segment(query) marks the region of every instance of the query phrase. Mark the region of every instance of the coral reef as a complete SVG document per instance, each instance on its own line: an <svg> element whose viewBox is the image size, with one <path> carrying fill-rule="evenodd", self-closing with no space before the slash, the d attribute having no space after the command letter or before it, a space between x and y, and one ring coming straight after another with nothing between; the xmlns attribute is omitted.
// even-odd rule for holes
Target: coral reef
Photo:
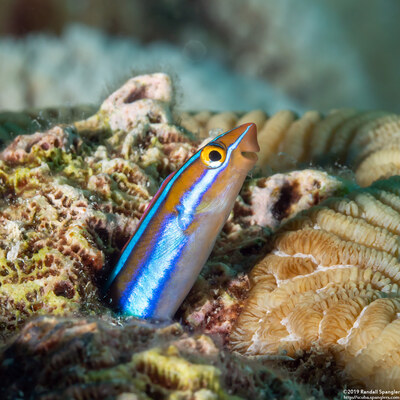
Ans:
<svg viewBox="0 0 400 400"><path fill-rule="evenodd" d="M218 333L226 340L236 319L240 313L249 288L249 283L246 273L250 267L254 265L262 250L268 244L271 231L281 225L285 220L331 196L341 194L349 190L351 185L323 172L312 170L305 170L282 174L275 174L268 178L257 178L246 181L239 196L236 201L233 210L216 243L210 260L202 271L196 284L182 306L180 316L185 324L208 333Z"/></svg>
<svg viewBox="0 0 400 400"><path fill-rule="evenodd" d="M0 321L2 334L20 325L31 315L44 314L66 314L85 309L95 310L99 308L97 289L94 283L100 271L107 270L107 262L112 262L135 228L137 222L154 193L159 182L180 165L195 151L196 145L189 136L172 123L168 105L171 100L171 82L165 74L155 74L132 79L105 101L97 114L73 125L57 125L45 131L16 137L1 153L0 170L2 185L0 256L2 266L0 281Z"/></svg>
<svg viewBox="0 0 400 400"><path fill-rule="evenodd" d="M257 89L244 92L242 87L235 101L244 100L238 107L233 102L236 83L225 85L226 77L235 71L247 80L252 76L259 82L269 82L268 88L278 87L304 107L325 111L337 105L371 108L396 109L399 87L395 78L400 64L395 50L400 8L396 1L377 2L366 8L359 2L338 1L323 3L313 0L306 0L294 8L289 1L254 0L245 6L238 0L195 1L191 5L182 0L159 0L156 6L136 0L119 0L112 4L90 0L83 3L76 0L3 0L0 5L0 31L3 36L31 34L16 41L6 38L1 40L0 49L3 58L1 76L7 77L2 83L4 105L23 108L48 105L58 101L67 104L85 101L97 102L99 98L99 86L131 73L132 68L152 68L164 65L183 79L184 91L193 85L198 91L188 90L185 104L193 103L188 109L205 108L214 98L204 91L202 82L218 82L213 88L213 95L219 90L218 101L210 106L227 104L223 109L244 109L243 107L262 107L271 111L275 98L263 104L261 98L254 105ZM81 29L71 39L70 22L83 24L99 29L91 34ZM211 59L217 59L230 66L220 76L207 62ZM280 103L277 108L286 108L288 104ZM134 38L133 43L121 37ZM386 30L378 29L384 23ZM360 16L355 22L354 15Z"/></svg>
<svg viewBox="0 0 400 400"><path fill-rule="evenodd" d="M359 189L342 198L331 198L317 206L304 211L281 227L276 234L272 251L255 266L250 275L251 291L244 310L240 316L230 338L233 348L247 355L284 353L290 356L298 356L317 347L334 354L339 364L344 366L346 374L370 387L385 389L399 389L399 342L400 292L399 288L400 266L398 259L400 247L400 199L400 181L398 177L378 182L367 189Z"/></svg>
<svg viewBox="0 0 400 400"><path fill-rule="evenodd" d="M119 251L130 236L161 180L183 163L200 145L190 131L173 124L173 116L170 107L174 97L170 78L162 73L133 78L106 99L97 113L86 119L68 124L59 124L29 135L19 135L0 154L3 201L0 215L2 222L0 245L3 267L0 290L2 334L12 331L32 315L45 314L68 314L85 310L94 312L103 308L97 301L99 295L95 283L101 280L115 261ZM286 218L343 188L342 182L326 174L315 171L302 171L252 180L246 184L215 247L211 265L221 265L210 274L206 270L194 290L180 313L184 323L197 327L207 326L207 333L217 332L226 337L241 308L240 304L247 291L247 279L243 274L254 261L258 253L268 240L269 231L262 228L275 228ZM91 112L91 107L3 114L4 126L11 121L21 132L29 131L38 124L46 125L48 115L55 120L67 120ZM244 122L250 119L263 123L266 116L258 110L245 115L238 121L234 117L231 123ZM220 123L221 119L218 113L209 127L213 131L230 127ZM268 203L260 199L273 192ZM194 134L201 133L193 129Z"/></svg>
<svg viewBox="0 0 400 400"><path fill-rule="evenodd" d="M359 112L355 110L342 109L331 112L325 117L320 117L314 112L306 113L298 119L294 118L293 113L286 111L278 112L267 121L260 132L260 142L273 143L262 155L259 160L259 166L266 165L281 169L292 168L299 163L313 162L322 166L337 165L344 165L354 170L357 182L362 186L367 186L376 180L394 175L398 172L398 165L392 157L380 157L379 154L390 149L394 154L398 145L400 134L396 127L397 115L381 111L373 111Z"/></svg>
<svg viewBox="0 0 400 400"><path fill-rule="evenodd" d="M368 7L363 7L362 3L343 0L324 2L308 0L294 6L290 0L278 2L271 0L253 0L249 5L237 0L230 1L218 0L200 2L201 8L197 14L207 21L207 28L218 40L218 49L228 62L233 65L244 74L260 77L281 87L292 98L298 99L307 108L316 108L320 111L326 111L338 105L369 109L378 108L399 111L397 104L398 83L391 83L400 65L400 61L394 51L396 45L391 35L381 32L378 26L384 22L393 36L397 29L395 22L400 16L400 5L392 0L384 4L377 2ZM359 16L355 22L354 15Z"/></svg>
<svg viewBox="0 0 400 400"><path fill-rule="evenodd" d="M331 382L325 394L334 397L348 376L368 384L389 387L397 372L396 355L384 349L376 351L376 343L384 342L395 349L397 337L391 324L398 310L397 261L398 254L399 180L377 181L371 189L355 190L351 169L343 169L340 162L355 168L355 176L362 186L384 176L397 173L398 115L387 113L338 110L324 116L312 110L298 118L292 111L282 111L270 117L259 109L246 113L205 111L197 113L173 111L174 93L170 78L163 73L133 77L103 102L98 111L89 117L92 107L2 114L0 120L4 140L19 134L0 154L1 203L0 208L0 318L1 336L7 336L31 317L43 315L70 316L67 320L43 318L30 321L2 353L2 368L11 372L5 391L18 387L41 398L56 398L66 391L71 398L136 394L137 398L220 398L247 397L246 387L254 398L284 393L288 398L300 388L267 370L264 358L255 361L228 354L219 347L230 340L235 349L254 354L278 354L274 367L283 367L290 377L314 384L318 391L322 382ZM113 265L162 180L181 165L210 137L244 122L255 122L259 129L260 153L258 170L245 183L210 258L176 317L184 327L198 335L192 338L178 329L180 339L161 339L163 329L125 319L114 319L100 301L98 287ZM250 344L259 321L265 318L267 343ZM368 324L375 309L382 309L382 317L367 336L359 328ZM340 174L339 178L309 167L311 162ZM275 249L253 270L249 280L248 270L271 248ZM34 361L21 371L27 347ZM32 376L32 380L11 385L19 374ZM272 342L270 336L281 340L285 329L293 329L287 340ZM285 320L289 300L296 312ZM316 327L317 315L322 317L321 338ZM264 317L268 307L282 314ZM81 319L101 314L106 321ZM142 337L136 329L144 329L141 345L133 341ZM308 292L297 293L303 282ZM276 300L265 292L281 294ZM281 173L264 177L272 169ZM282 348L292 359L279 354ZM290 254L290 246L301 246ZM375 365L386 372L378 374Z"/></svg>
<svg viewBox="0 0 400 400"><path fill-rule="evenodd" d="M321 111L326 111L338 104L363 108L375 108L380 106L375 103L372 87L367 68L371 63L363 63L360 57L365 46L361 45L354 51L354 45L347 36L347 28L355 24L349 17L345 23L337 2L331 4L308 0L296 6L292 5L290 1L275 2L271 0L255 0L246 5L239 0L228 2L221 0L201 2L201 11L207 22L208 29L221 39L220 50L228 62L233 64L241 72L249 75L261 77L281 88L292 98L296 99L308 108L317 108ZM339 53L345 55L346 63L336 57ZM393 7L397 13L398 7L391 3ZM297 32L300 23L301 33ZM229 52L224 52L225 48L229 48ZM371 13L370 22L374 19ZM371 41L376 38L370 35ZM359 9L355 4L353 9Z"/></svg>
<svg viewBox="0 0 400 400"><path fill-rule="evenodd" d="M43 130L47 129L56 124L63 123L71 123L74 121L86 118L96 112L96 108L89 106L79 106L75 107L64 107L41 109L35 109L18 112L0 112L0 145L2 146L7 143L16 136Z"/></svg>
<svg viewBox="0 0 400 400"><path fill-rule="evenodd" d="M117 398L152 399L189 399L204 400L208 399L237 400L251 397L255 399L274 398L284 399L297 398L311 398L312 388L298 384L272 369L267 363L246 360L222 351L211 338L203 335L188 336L178 324L159 326L133 320L121 327L106 321L83 319L59 319L52 317L43 317L28 323L14 340L0 356L0 373L2 380L0 391L2 399L28 398L47 399ZM324 398L317 393L316 398Z"/></svg>

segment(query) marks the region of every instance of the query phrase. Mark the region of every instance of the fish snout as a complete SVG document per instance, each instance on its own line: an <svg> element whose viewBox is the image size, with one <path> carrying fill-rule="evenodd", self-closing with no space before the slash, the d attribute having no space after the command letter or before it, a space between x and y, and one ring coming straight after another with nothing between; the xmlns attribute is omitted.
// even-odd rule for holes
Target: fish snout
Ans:
<svg viewBox="0 0 400 400"><path fill-rule="evenodd" d="M249 123L242 125L235 129L242 130L244 133L239 144L238 149L245 160L250 162L252 167L258 159L256 152L260 152L260 149L257 138L257 126L253 123Z"/></svg>

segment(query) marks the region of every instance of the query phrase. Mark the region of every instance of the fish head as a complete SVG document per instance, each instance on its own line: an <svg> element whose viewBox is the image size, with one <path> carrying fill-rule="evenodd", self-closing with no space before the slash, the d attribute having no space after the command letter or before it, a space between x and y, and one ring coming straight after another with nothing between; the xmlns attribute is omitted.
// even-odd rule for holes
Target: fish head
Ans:
<svg viewBox="0 0 400 400"><path fill-rule="evenodd" d="M204 168L213 169L225 169L227 172L242 171L246 173L254 166L257 160L256 152L260 150L257 140L257 131L255 123L247 123L233 129L217 137L206 145L201 149L200 158Z"/></svg>
<svg viewBox="0 0 400 400"><path fill-rule="evenodd" d="M196 208L196 212L211 212L217 215L220 211L222 218L226 218L226 212L232 208L235 199L239 192L248 173L253 167L258 159L256 154L260 149L257 140L257 132L255 123L249 123L240 126L217 137L202 148L195 157L196 159L192 166L192 170L197 172L194 174L190 174L191 178L196 177L193 181L193 186L190 192L199 194L200 202Z"/></svg>
<svg viewBox="0 0 400 400"><path fill-rule="evenodd" d="M204 213L214 214L216 219L226 218L226 212L230 211L248 173L256 163L257 159L255 152L260 150L257 140L257 132L255 123L248 123L233 129L219 136L204 146L175 173L171 179L174 183L174 189L167 198L166 209L171 212L175 211L180 215L186 215L187 218L181 218L181 220L192 220L193 215Z"/></svg>

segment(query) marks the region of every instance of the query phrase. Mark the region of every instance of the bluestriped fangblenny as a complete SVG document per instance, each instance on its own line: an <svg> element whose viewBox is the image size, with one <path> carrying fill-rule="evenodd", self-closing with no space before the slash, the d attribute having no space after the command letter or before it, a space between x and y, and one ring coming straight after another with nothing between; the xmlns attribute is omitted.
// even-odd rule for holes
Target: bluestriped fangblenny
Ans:
<svg viewBox="0 0 400 400"><path fill-rule="evenodd" d="M217 137L198 151L178 170L165 179L139 223L135 232L123 251L117 264L110 275L107 286L107 296L114 308L124 314L138 317L163 319L172 317L188 293L212 250L217 236L227 219L247 174L257 161L255 152L259 151L256 127L252 122L240 126Z"/></svg>

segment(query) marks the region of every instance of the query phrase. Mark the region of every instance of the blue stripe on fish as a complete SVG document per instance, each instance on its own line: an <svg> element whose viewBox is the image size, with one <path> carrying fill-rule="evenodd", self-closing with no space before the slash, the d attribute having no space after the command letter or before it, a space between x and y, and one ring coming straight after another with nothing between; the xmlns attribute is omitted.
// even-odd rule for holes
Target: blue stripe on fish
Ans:
<svg viewBox="0 0 400 400"><path fill-rule="evenodd" d="M151 208L145 218L141 221L137 231L136 231L121 255L119 260L108 280L107 286L109 287L111 285L115 278L124 266L130 254L140 238L142 234L148 225L149 222L157 211L158 207L160 206L167 195L170 189L174 183L184 171L183 169L177 171L170 181L164 189L160 196L157 200L156 203L151 206ZM187 167L195 161L199 156L197 152L183 167Z"/></svg>
<svg viewBox="0 0 400 400"><path fill-rule="evenodd" d="M182 202L184 210L183 214L191 217L182 222L182 214L177 217L173 216L169 217L165 226L162 226L151 247L153 250L149 252L146 258L140 261L142 267L138 269L138 274L134 276L130 283L121 296L120 306L125 309L128 309L133 315L137 315L139 309L146 310L145 314L140 316L146 318L156 306L165 284L169 279L170 275L173 271L176 260L180 257L182 250L187 242L187 238L184 232L193 221L196 209L199 205L204 194L213 184L223 169L219 170L207 170L198 180L194 182L192 188L182 197ZM139 301L141 290L144 286L150 294L146 301L146 307L143 301ZM169 254L165 254L163 250L169 245Z"/></svg>

